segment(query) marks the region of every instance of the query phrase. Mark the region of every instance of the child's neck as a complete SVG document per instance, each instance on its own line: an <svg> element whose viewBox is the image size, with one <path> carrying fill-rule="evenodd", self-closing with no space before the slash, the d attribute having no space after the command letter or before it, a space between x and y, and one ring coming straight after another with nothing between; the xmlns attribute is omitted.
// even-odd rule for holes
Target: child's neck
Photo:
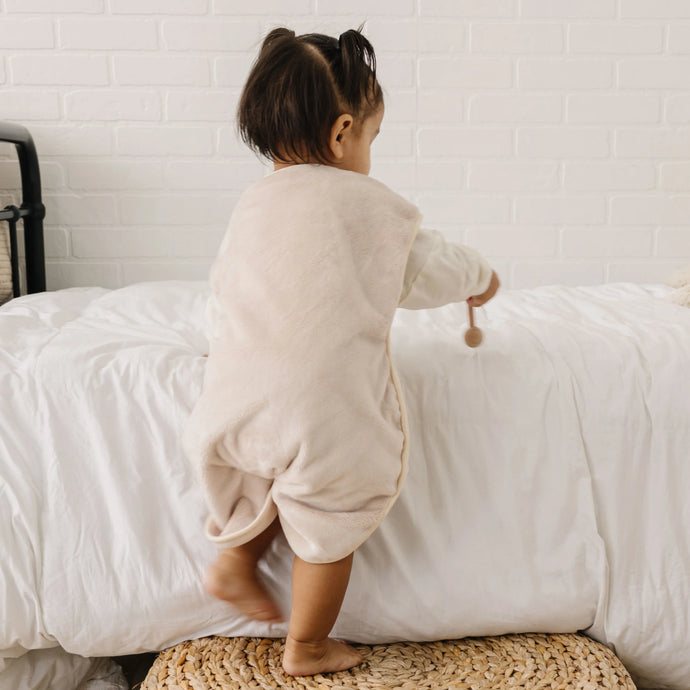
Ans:
<svg viewBox="0 0 690 690"><path fill-rule="evenodd" d="M293 166L298 164L294 162L284 162L274 161L274 171L277 171L288 167L292 167Z"/></svg>

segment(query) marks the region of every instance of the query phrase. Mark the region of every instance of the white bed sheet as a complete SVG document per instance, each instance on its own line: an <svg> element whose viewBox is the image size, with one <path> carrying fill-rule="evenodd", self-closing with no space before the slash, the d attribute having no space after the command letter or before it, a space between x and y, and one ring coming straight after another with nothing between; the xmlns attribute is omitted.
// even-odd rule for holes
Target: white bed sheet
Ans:
<svg viewBox="0 0 690 690"><path fill-rule="evenodd" d="M33 650L16 658L0 660L0 690L7 690L97 690L129 690L130 686L118 664L110 658L87 658L66 652L60 647Z"/></svg>
<svg viewBox="0 0 690 690"><path fill-rule="evenodd" d="M668 287L620 284L579 289L558 287L500 293L477 317L486 339L476 351L464 346L465 305L419 312L399 311L391 333L392 350L406 395L412 440L408 480L389 517L356 555L352 579L334 634L355 641L423 640L499 633L584 631L613 646L640 686L690 688L690 409L690 310L668 302ZM180 432L201 387L206 343L202 333L206 283L145 283L113 291L90 287L22 297L0 308L0 537L5 556L0 560L0 657L18 657L28 650L58 647L82 657L111 656L161 649L179 641L208 634L281 636L286 626L250 623L204 593L200 577L216 552L201 536L205 507L180 447ZM270 588L288 612L290 549L278 539L261 568Z"/></svg>

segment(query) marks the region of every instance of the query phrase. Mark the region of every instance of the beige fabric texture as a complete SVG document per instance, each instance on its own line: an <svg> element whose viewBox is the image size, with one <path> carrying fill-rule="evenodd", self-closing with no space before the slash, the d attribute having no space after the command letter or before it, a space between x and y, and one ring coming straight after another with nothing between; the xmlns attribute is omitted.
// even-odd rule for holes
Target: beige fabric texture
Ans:
<svg viewBox="0 0 690 690"><path fill-rule="evenodd" d="M417 208L371 177L323 165L297 165L277 171L253 184L239 199L210 275L211 292L206 317L210 348L203 390L184 432L185 449L198 472L210 511L206 535L221 547L237 546L260 534L278 514L290 546L304 560L316 563L336 561L352 552L378 527L400 492L407 465L407 425L401 389L390 357L389 332L397 305L419 308L462 300L486 290L492 271L475 251L446 243L438 232L417 232L421 217Z"/></svg>
<svg viewBox="0 0 690 690"><path fill-rule="evenodd" d="M12 298L13 294L9 232L5 223L0 223L0 305Z"/></svg>

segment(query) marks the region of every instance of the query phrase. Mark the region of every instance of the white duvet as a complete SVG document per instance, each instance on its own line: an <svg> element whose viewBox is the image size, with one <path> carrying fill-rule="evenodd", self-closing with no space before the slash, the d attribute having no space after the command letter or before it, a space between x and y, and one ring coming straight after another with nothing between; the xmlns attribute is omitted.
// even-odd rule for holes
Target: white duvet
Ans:
<svg viewBox="0 0 690 690"><path fill-rule="evenodd" d="M409 474L398 502L373 536L357 551L351 583L334 634L355 641L426 640L501 633L583 631L612 646L640 685L690 689L690 310L667 301L668 287L621 284L578 289L559 287L501 293L476 316L486 339L477 351L465 347L466 309L460 304L427 311L398 311L390 340L407 402L411 438ZM200 579L215 550L202 536L206 509L180 446L180 433L200 389L206 360L202 321L208 291L205 283L145 283L117 290L75 289L22 297L0 308L0 615L0 688L14 688L22 668L25 689L73 690L88 672L88 658L151 651L206 634L282 636L286 628L249 622L203 592ZM290 553L285 541L276 542L262 568L270 588L288 612ZM38 666L44 654L56 668L47 685Z"/></svg>

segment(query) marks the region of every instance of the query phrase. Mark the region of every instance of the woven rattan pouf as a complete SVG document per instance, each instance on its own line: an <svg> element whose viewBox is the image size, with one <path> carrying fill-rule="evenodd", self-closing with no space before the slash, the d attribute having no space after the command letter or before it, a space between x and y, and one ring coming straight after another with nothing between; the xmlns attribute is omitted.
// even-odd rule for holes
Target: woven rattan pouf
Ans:
<svg viewBox="0 0 690 690"><path fill-rule="evenodd" d="M483 689L488 688L523 688L533 690L544 688L594 690L601 688L636 689L631 678L616 656L606 647L584 636L575 634L522 634L425 643L399 643L373 646L355 645L364 655L364 663L346 672L297 678L286 675L281 666L283 639L209 637L182 643L161 653L141 686L141 690L252 690L278 688L332 690L356 689L363 690L445 690L451 688Z"/></svg>

